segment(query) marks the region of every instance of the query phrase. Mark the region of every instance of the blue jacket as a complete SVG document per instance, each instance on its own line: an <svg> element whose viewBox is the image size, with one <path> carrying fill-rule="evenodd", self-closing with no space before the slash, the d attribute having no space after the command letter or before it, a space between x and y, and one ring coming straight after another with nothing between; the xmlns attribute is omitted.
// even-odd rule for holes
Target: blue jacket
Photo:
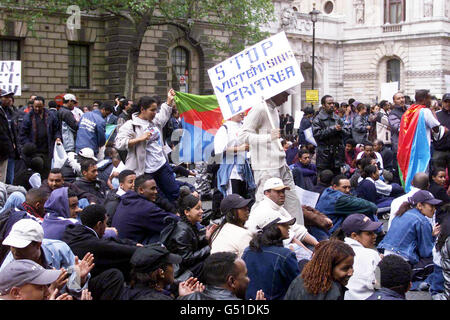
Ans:
<svg viewBox="0 0 450 320"><path fill-rule="evenodd" d="M164 211L153 202L131 190L120 197L120 201L113 218L111 225L118 230L118 237L121 239L130 239L142 244L157 242L160 237L160 232L169 224L164 222L164 219L169 215L178 221L179 217L172 213Z"/></svg>
<svg viewBox="0 0 450 320"><path fill-rule="evenodd" d="M432 235L432 227L428 219L417 209L413 208L405 212L403 215L394 217L390 227L386 235L377 248L382 248L399 254L408 260L412 265L416 264L421 259L431 257L434 244L434 239Z"/></svg>
<svg viewBox="0 0 450 320"><path fill-rule="evenodd" d="M365 300L406 300L405 295L402 295L394 291L387 288L382 288L378 290L377 290L370 296Z"/></svg>
<svg viewBox="0 0 450 320"><path fill-rule="evenodd" d="M38 133L37 124L35 119L39 116L32 110L27 114L26 114L21 125L19 135L19 142L22 146L28 143L33 143L37 146ZM47 132L48 154L52 159L53 155L53 152L55 140L58 138L62 139L61 130L60 126L59 121L55 113L51 112L44 108L43 110L44 120L46 124Z"/></svg>
<svg viewBox="0 0 450 320"><path fill-rule="evenodd" d="M300 273L298 263L294 252L281 246L269 246L260 248L263 251L253 251L249 247L245 249L242 258L245 262L248 270L248 275L250 282L246 292L246 299L255 299L257 290L263 289L265 296L269 300L283 299L291 283Z"/></svg>
<svg viewBox="0 0 450 320"><path fill-rule="evenodd" d="M105 132L106 128L106 122L101 113L100 110L94 110L94 111L85 113L80 120L76 139L75 150L77 154L82 149L86 147L91 148L96 155L100 148L105 144L106 140Z"/></svg>
<svg viewBox="0 0 450 320"><path fill-rule="evenodd" d="M339 228L344 219L349 215L356 213L365 214L374 221L373 215L377 213L377 206L373 203L366 200L345 194L339 190L335 190L330 187L323 191L316 205L317 210L327 215L333 221L333 227L328 231L328 235L330 235L338 228Z"/></svg>
<svg viewBox="0 0 450 320"><path fill-rule="evenodd" d="M63 187L53 191L44 206L46 213L43 221L42 226L44 230L44 238L48 239L52 239L61 240L66 227L71 224L80 223L75 219L71 219L70 214L68 196L68 187Z"/></svg>
<svg viewBox="0 0 450 320"><path fill-rule="evenodd" d="M217 172L217 187L220 192L225 196L227 195L227 190L229 179L231 175L232 170L234 166L237 166L237 171L241 176L246 184L248 192L250 192L256 189L256 186L254 180L253 174L247 159L245 159L245 164L237 164L238 160L237 155L234 155L234 164L227 164L225 160L226 156L223 157L223 163L221 163L219 168ZM242 161L242 157L240 157L238 162Z"/></svg>

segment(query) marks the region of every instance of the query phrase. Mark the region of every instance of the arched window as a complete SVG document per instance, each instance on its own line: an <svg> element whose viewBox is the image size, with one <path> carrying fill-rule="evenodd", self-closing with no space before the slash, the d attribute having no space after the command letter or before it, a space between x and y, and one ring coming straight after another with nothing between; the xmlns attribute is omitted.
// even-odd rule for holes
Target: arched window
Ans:
<svg viewBox="0 0 450 320"><path fill-rule="evenodd" d="M386 62L386 82L394 82L398 81L400 85L400 60L396 59L391 59Z"/></svg>
<svg viewBox="0 0 450 320"><path fill-rule="evenodd" d="M172 86L175 90L183 92L188 92L189 63L189 51L185 48L180 46L176 46L172 51L171 57L172 59Z"/></svg>

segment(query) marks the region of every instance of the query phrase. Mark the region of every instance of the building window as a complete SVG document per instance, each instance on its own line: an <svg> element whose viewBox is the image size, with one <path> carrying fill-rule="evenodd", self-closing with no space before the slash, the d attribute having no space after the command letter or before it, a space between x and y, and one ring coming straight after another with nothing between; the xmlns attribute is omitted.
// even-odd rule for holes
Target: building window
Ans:
<svg viewBox="0 0 450 320"><path fill-rule="evenodd" d="M405 0L384 0L384 10L385 14L384 19L384 23L397 24L401 22L405 21Z"/></svg>
<svg viewBox="0 0 450 320"><path fill-rule="evenodd" d="M20 60L19 44L19 40L0 40L0 60Z"/></svg>
<svg viewBox="0 0 450 320"><path fill-rule="evenodd" d="M69 44L69 88L89 88L89 45Z"/></svg>
<svg viewBox="0 0 450 320"><path fill-rule="evenodd" d="M391 59L386 62L387 63L386 68L387 66L387 71L386 76L387 74L386 82L394 82L398 81L398 82L400 86L400 60L396 59Z"/></svg>
<svg viewBox="0 0 450 320"><path fill-rule="evenodd" d="M188 50L180 46L176 46L172 51L172 56L171 54L172 62L172 87L176 90L183 92L188 92L189 63L189 54Z"/></svg>
<svg viewBox="0 0 450 320"><path fill-rule="evenodd" d="M333 12L334 6L333 2L331 1L327 1L324 6L324 12L327 14L331 14Z"/></svg>

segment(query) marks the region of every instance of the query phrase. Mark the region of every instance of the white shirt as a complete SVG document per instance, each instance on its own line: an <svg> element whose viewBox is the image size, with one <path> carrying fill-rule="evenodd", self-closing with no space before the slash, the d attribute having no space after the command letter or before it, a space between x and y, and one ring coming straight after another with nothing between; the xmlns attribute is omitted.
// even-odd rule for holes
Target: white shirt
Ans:
<svg viewBox="0 0 450 320"><path fill-rule="evenodd" d="M366 248L359 242L347 236L344 240L345 243L351 246L355 253L353 268L354 270L353 274L350 278L346 287L350 290L345 292L344 300L364 300L374 293L375 289L375 271L378 264L381 260L381 258L376 250Z"/></svg>
<svg viewBox="0 0 450 320"><path fill-rule="evenodd" d="M82 110L76 107L73 107L75 108L71 111L74 116L75 119L78 123L80 120L82 115L84 114Z"/></svg>
<svg viewBox="0 0 450 320"><path fill-rule="evenodd" d="M235 225L230 223L226 223L219 232L217 236L213 241L211 245L211 254L218 252L232 252L238 255L239 259L241 257L244 251L249 245L252 238L252 234L246 229Z"/></svg>
<svg viewBox="0 0 450 320"><path fill-rule="evenodd" d="M377 163L381 164L380 165L380 169L384 169L382 156L381 155L379 152L374 152L377 158ZM361 159L364 153L364 151L359 152L356 158L357 160Z"/></svg>
<svg viewBox="0 0 450 320"><path fill-rule="evenodd" d="M242 123L229 120L223 125L219 129L216 134L214 138L214 150L215 154L220 154L224 152L229 147L239 146L238 137L239 130L242 125ZM243 180L241 176L237 172L236 166L234 165L229 179L239 180ZM229 161L232 161L232 156L235 154L231 153L229 157ZM226 190L231 191L231 187Z"/></svg>
<svg viewBox="0 0 450 320"><path fill-rule="evenodd" d="M423 108L424 116L425 123L427 128L430 129L430 130L427 130L427 140L429 145L431 145L431 133L431 129L435 127L440 126L440 122L436 119L431 110L432 109L427 108Z"/></svg>

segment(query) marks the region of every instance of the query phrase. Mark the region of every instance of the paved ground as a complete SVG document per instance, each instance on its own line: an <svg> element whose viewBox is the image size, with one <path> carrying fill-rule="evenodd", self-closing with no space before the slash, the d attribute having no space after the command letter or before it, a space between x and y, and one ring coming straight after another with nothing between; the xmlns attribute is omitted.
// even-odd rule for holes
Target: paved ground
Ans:
<svg viewBox="0 0 450 320"><path fill-rule="evenodd" d="M431 296L429 292L415 291L409 291L406 295L407 299L410 300L431 300ZM211 209L212 202L210 201L202 201L202 206L204 210ZM187 178L176 178L180 180L186 181L194 185L195 181L195 179L191 177ZM386 232L387 228L387 220L382 220L384 224L384 229Z"/></svg>

